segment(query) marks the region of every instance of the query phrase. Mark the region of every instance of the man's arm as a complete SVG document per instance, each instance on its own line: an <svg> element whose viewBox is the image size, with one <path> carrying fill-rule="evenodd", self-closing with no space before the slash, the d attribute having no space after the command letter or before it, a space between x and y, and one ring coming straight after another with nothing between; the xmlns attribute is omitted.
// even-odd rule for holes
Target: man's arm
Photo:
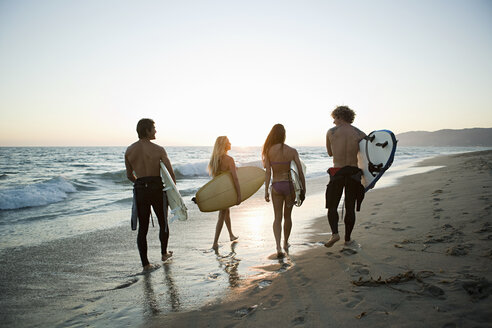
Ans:
<svg viewBox="0 0 492 328"><path fill-rule="evenodd" d="M366 134L362 131L357 128L354 127L358 134L359 141L366 137Z"/></svg>
<svg viewBox="0 0 492 328"><path fill-rule="evenodd" d="M329 156L332 157L333 155L333 153L331 147L330 137L332 133L332 131L331 129L327 131L326 138L326 149Z"/></svg>
<svg viewBox="0 0 492 328"><path fill-rule="evenodd" d="M129 160L128 157L127 151L125 154L125 159L126 173L127 177L130 181L134 183L136 180L136 178L133 172L133 169Z"/></svg>
<svg viewBox="0 0 492 328"><path fill-rule="evenodd" d="M161 154L160 159L163 163L171 176L171 177L176 185L176 180L174 172L170 161L167 155L167 153L163 147L159 147L161 148Z"/></svg>

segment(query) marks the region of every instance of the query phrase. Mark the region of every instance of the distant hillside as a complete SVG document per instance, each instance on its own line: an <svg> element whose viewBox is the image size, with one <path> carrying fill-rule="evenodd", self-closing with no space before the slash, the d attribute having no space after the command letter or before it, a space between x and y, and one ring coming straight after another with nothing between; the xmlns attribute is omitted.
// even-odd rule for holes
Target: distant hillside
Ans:
<svg viewBox="0 0 492 328"><path fill-rule="evenodd" d="M483 146L487 147L492 146L492 128L472 128L470 129L453 130L449 129L441 130L433 132L420 131L416 131L401 133L396 136L399 146L453 146L457 147L460 146Z"/></svg>

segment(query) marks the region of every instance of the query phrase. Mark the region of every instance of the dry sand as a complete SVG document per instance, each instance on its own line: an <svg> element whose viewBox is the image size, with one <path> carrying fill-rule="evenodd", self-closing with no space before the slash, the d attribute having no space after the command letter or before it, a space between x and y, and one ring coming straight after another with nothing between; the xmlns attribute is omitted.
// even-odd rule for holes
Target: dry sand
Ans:
<svg viewBox="0 0 492 328"><path fill-rule="evenodd" d="M492 224L491 220L492 178L492 151L486 151L441 157L425 161L422 165L445 166L436 170L403 178L397 186L367 192L352 235L356 242L351 248L344 247L342 240L330 248L320 246L292 256L287 260L294 264L291 269L281 273L284 262L263 269L266 273L271 272L271 277L249 282L242 290L230 295L220 303L209 305L197 311L167 314L157 317L149 326L161 327L390 327L492 327ZM316 220L312 242L326 242L330 236L321 234L330 231L326 216ZM343 222L339 227L343 237Z"/></svg>

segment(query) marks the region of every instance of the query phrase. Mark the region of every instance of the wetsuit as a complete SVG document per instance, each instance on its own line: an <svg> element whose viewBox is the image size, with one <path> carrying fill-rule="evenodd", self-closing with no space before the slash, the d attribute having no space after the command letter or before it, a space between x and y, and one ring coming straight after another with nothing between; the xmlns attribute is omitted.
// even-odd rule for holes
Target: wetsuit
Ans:
<svg viewBox="0 0 492 328"><path fill-rule="evenodd" d="M169 231L167 221L167 198L165 193L163 190L163 185L161 177L155 176L138 178L135 182L134 186L139 225L137 239L137 244L142 264L144 267L149 264L147 256L147 242L146 238L148 230L151 211L151 206L152 206L157 216L160 228L159 236L161 244L161 252L163 255L167 253L167 247L169 235Z"/></svg>
<svg viewBox="0 0 492 328"><path fill-rule="evenodd" d="M328 220L333 233L338 235L338 222L339 218L337 209L341 198L342 192L345 188L345 204L346 214L344 219L345 227L345 240L350 242L350 236L355 224L355 207L357 201L357 211L359 211L361 203L364 197L364 188L361 182L362 171L358 167L347 166L337 169L329 169L330 181L327 187L325 196L326 202L326 208L328 208Z"/></svg>

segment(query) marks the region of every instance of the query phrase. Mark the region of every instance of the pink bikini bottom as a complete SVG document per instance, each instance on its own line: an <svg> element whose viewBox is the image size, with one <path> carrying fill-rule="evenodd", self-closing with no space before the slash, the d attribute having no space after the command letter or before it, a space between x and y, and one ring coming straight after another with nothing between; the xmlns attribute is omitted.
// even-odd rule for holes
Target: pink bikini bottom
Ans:
<svg viewBox="0 0 492 328"><path fill-rule="evenodd" d="M291 194L293 189L290 181L276 181L278 182L273 182L272 185L273 189L279 194L286 196Z"/></svg>

